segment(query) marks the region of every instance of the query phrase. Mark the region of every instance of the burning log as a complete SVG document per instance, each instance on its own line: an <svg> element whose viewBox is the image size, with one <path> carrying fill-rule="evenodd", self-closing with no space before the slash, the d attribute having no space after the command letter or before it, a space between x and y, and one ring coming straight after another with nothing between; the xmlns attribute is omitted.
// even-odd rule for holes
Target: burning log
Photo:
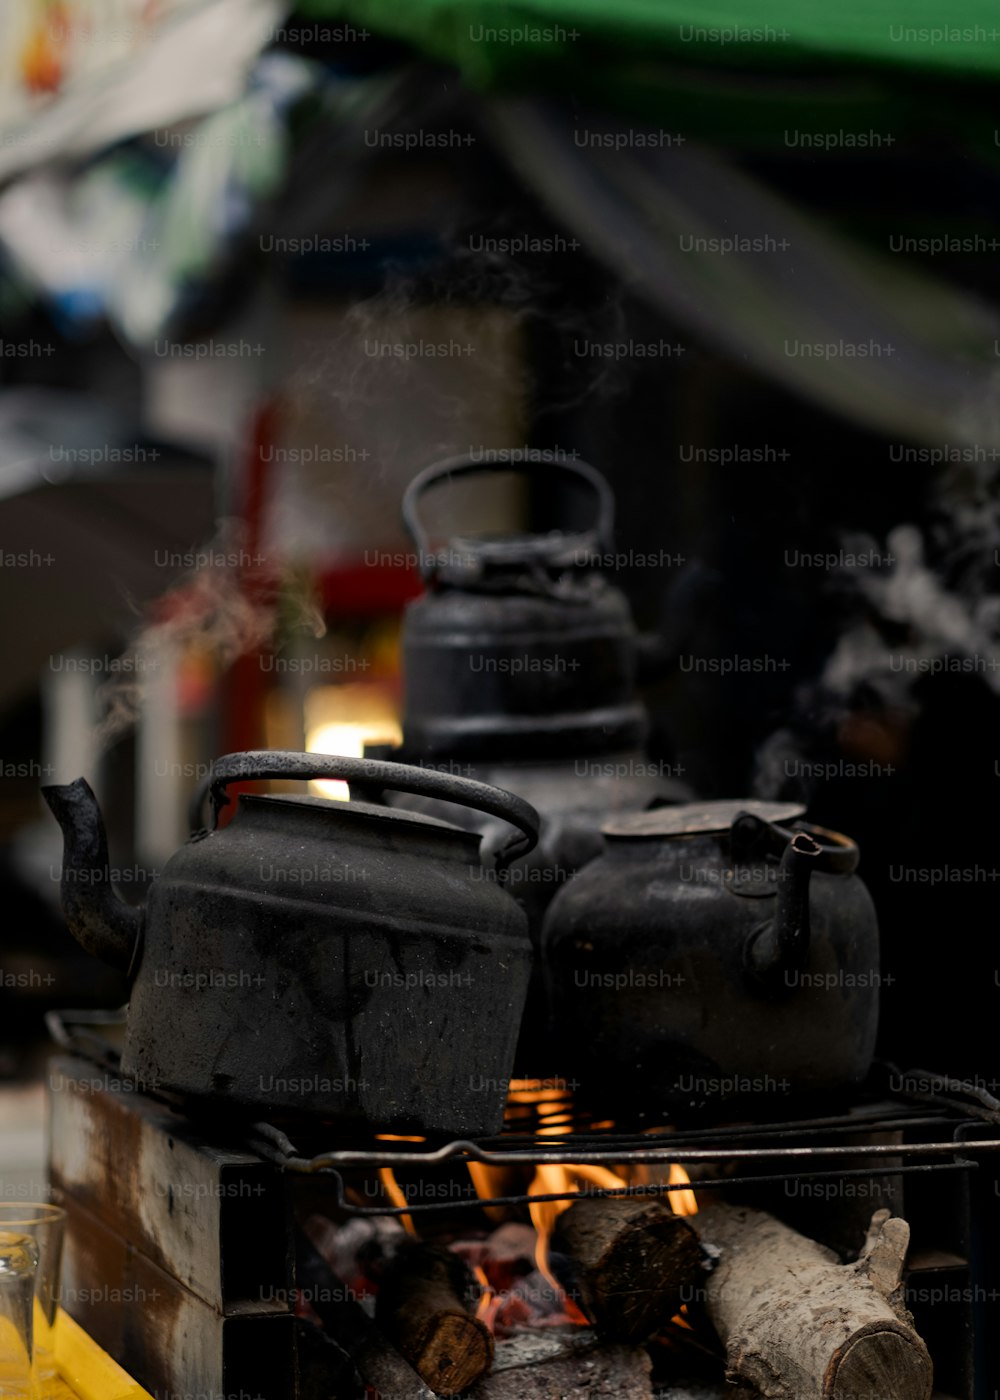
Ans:
<svg viewBox="0 0 1000 1400"><path fill-rule="evenodd" d="M400 1244L409 1237L395 1218L378 1216L349 1219L340 1224L335 1224L324 1216L314 1214L307 1219L303 1228L313 1246L336 1276L350 1286L362 1285L365 1279L377 1280L380 1272Z"/></svg>
<svg viewBox="0 0 1000 1400"><path fill-rule="evenodd" d="M727 1349L729 1379L750 1383L771 1400L849 1400L862 1395L879 1396L883 1400L929 1400L932 1388L932 1361L903 1301L902 1275L909 1238L909 1224L885 1210L875 1212L859 1259L843 1266L829 1249L801 1235L764 1212L719 1203L704 1209L690 1221L705 1246L719 1253L721 1261L706 1283L707 1311Z"/></svg>
<svg viewBox="0 0 1000 1400"><path fill-rule="evenodd" d="M577 1270L577 1288L572 1295L585 1309L603 1338L634 1343L648 1338L677 1314L682 1302L682 1289L699 1285L703 1275L703 1258L698 1238L686 1220L674 1214L661 1199L644 1196L580 1197L559 1217L555 1241L558 1251L570 1256Z"/></svg>
<svg viewBox="0 0 1000 1400"><path fill-rule="evenodd" d="M325 1330L341 1350L348 1356L370 1391L384 1400L432 1400L433 1392L427 1388L418 1374L383 1336L360 1304L332 1271L305 1230L296 1230L296 1271L300 1286L306 1290L312 1309L320 1319ZM334 1357L331 1364L331 1380L336 1370Z"/></svg>
<svg viewBox="0 0 1000 1400"><path fill-rule="evenodd" d="M494 1352L493 1338L485 1324L473 1315L468 1303L476 1297L478 1285L462 1259L452 1251L410 1240L399 1248L381 1276L376 1308L377 1322L430 1388L440 1395L456 1395L466 1390L490 1369Z"/></svg>

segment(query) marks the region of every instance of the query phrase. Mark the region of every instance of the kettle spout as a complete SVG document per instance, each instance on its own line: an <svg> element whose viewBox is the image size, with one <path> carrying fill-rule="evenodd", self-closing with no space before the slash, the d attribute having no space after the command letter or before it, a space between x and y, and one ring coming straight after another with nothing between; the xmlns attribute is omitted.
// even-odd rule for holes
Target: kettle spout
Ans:
<svg viewBox="0 0 1000 1400"><path fill-rule="evenodd" d="M95 795L86 780L81 778L68 785L43 787L42 794L64 833L64 850L61 887L62 909L71 932L84 949L122 971L128 971L142 926L142 911L121 899L112 886L105 829Z"/></svg>
<svg viewBox="0 0 1000 1400"><path fill-rule="evenodd" d="M775 917L752 934L747 946L747 961L749 969L756 977L772 986L779 984L788 975L802 971L807 960L811 935L810 918L810 880L822 851L821 846L808 835L801 832L795 835L785 848L777 871L778 891Z"/></svg>

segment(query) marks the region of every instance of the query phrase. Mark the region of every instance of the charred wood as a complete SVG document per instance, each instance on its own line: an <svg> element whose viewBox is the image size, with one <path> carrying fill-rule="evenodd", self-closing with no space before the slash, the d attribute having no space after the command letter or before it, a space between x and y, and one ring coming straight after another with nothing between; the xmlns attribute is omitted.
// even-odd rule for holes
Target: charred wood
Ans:
<svg viewBox="0 0 1000 1400"><path fill-rule="evenodd" d="M458 1395L470 1387L491 1368L494 1351L494 1339L485 1324L473 1315L479 1286L463 1260L451 1250L413 1240L399 1247L381 1276L376 1306L376 1320L383 1331L437 1395Z"/></svg>
<svg viewBox="0 0 1000 1400"><path fill-rule="evenodd" d="M647 1196L592 1196L579 1198L559 1218L554 1241L556 1249L571 1258L576 1278L570 1292L591 1319L603 1338L632 1343L646 1339L663 1326L680 1310L684 1290L697 1288L703 1277L703 1257L698 1238L685 1219L674 1214L661 1199Z"/></svg>

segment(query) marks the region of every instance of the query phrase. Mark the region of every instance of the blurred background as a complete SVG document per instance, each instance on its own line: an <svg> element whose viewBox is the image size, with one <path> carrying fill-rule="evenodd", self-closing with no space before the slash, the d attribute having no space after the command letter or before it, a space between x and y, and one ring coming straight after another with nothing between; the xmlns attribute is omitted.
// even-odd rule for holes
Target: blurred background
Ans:
<svg viewBox="0 0 1000 1400"><path fill-rule="evenodd" d="M578 1L391 5L371 0L20 0L0 13L0 1058L26 1163L35 1153L34 1089L49 1008L119 1005L125 986L72 943L57 913L62 840L37 796L41 784L88 777L109 820L114 874L132 899L187 834L187 802L216 754L261 745L349 753L399 738L399 615L422 587L398 504L413 474L447 454L505 449L538 471L458 485L429 510L433 536L581 521L587 504L545 464L584 457L606 474L618 497L617 550L606 570L628 594L641 630L653 753L705 797L802 798L812 819L856 837L884 931L883 1054L961 1075L993 1069L997 996L1000 544L996 482L1000 434L998 33L988 5L967 0L945 22L927 6L749 5Z"/></svg>

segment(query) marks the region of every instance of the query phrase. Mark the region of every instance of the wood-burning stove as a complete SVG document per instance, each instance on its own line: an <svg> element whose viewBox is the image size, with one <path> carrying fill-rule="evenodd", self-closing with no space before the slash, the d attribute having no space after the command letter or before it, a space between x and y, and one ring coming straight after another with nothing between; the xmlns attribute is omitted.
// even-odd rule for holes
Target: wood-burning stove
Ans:
<svg viewBox="0 0 1000 1400"><path fill-rule="evenodd" d="M55 1194L70 1212L63 1306L156 1395L245 1395L265 1400L312 1400L319 1395L352 1393L356 1368L387 1397L414 1373L368 1315L356 1288L335 1276L295 1223L323 1217L334 1231L388 1228L385 1222L404 1221L436 1246L490 1232L502 1217L523 1222L546 1200L572 1201L593 1188L586 1173L616 1172L621 1196L668 1199L691 1188L669 1172L683 1165L704 1204L722 1200L769 1213L809 1238L848 1257L858 1252L873 1212L886 1206L911 1229L903 1298L934 1362L935 1393L959 1400L991 1400L1000 1379L1000 1347L991 1319L1000 1295L1000 1104L981 1086L882 1066L874 1081L825 1117L696 1127L650 1122L602 1124L576 1108L568 1085L513 1086L507 1124L500 1136L476 1141L387 1137L332 1121L256 1122L217 1117L135 1090L100 1037L60 1029L66 1049L50 1073L52 1182ZM697 1288L687 1294L686 1330L676 1326L649 1347L661 1398L673 1397L682 1362L695 1368L707 1335ZM539 1193L531 1184L540 1167L575 1170L564 1189ZM722 1362L718 1345L703 1365L702 1385L720 1385ZM515 1375L524 1362L497 1342L500 1372ZM568 1352L579 1357L592 1334L582 1327ZM541 1349L555 1366L553 1332ZM334 1390L315 1389L320 1372ZM334 1334L321 1341L318 1319Z"/></svg>

